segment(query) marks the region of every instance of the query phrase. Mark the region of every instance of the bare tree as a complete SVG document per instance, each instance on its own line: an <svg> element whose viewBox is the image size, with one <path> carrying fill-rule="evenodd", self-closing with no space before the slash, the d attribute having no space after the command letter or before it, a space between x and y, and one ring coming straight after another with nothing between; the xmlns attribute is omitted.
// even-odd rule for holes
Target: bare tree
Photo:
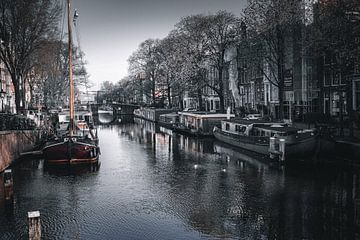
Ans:
<svg viewBox="0 0 360 240"><path fill-rule="evenodd" d="M0 3L0 36L1 40L0 53L0 58L4 63L10 74L15 91L15 96L16 110L19 111L24 105L24 78L32 66L31 61L31 56L34 52L41 44L43 39L52 37L56 29L58 17L61 9L55 1L47 0L35 0L31 1L15 0L2 0Z"/></svg>
<svg viewBox="0 0 360 240"><path fill-rule="evenodd" d="M153 105L156 104L159 78L161 74L161 69L160 67L161 63L161 59L158 53L158 46L160 40L148 39L141 43L138 49L131 55L129 59L130 71L131 75L136 76L140 74L145 74L144 84L144 88L150 90L150 95L145 91L144 93L151 97L152 103Z"/></svg>
<svg viewBox="0 0 360 240"><path fill-rule="evenodd" d="M244 22L246 23L248 30L248 43L252 42L261 43L253 50L253 61L259 61L258 68L261 70L268 81L278 88L279 114L280 119L284 119L284 93L285 53L285 47L288 36L294 28L294 26L303 20L304 16L302 1L294 0L282 1L284 0L249 0L249 5L244 11Z"/></svg>
<svg viewBox="0 0 360 240"><path fill-rule="evenodd" d="M210 81L207 78L206 85L215 91L219 97L220 101L220 111L225 113L225 84L228 84L227 79L224 79L224 74L229 63L225 61L225 54L227 50L238 42L241 35L240 32L240 20L234 14L224 11L220 11L215 14L207 16L208 22L208 27L206 31L206 37L208 40L208 46L207 57L209 60L210 65L214 66L217 71L217 77L214 81Z"/></svg>
<svg viewBox="0 0 360 240"><path fill-rule="evenodd" d="M315 6L315 11L313 33L318 57L326 56L330 67L329 71L333 80L332 84L339 85L337 90L340 92L339 97L339 112L341 131L340 133L343 134L344 121L344 111L346 110L350 116L350 120L354 122L354 107L352 103L352 75L358 74L360 67L360 10L360 2L356 0L332 0L330 1L319 1ZM349 124L352 129L352 124ZM343 92L346 97L343 96Z"/></svg>
<svg viewBox="0 0 360 240"><path fill-rule="evenodd" d="M200 14L185 17L178 23L175 26L175 30L171 33L175 35L179 42L179 48L183 50L182 57L183 55L183 63L187 67L183 70L188 81L189 91L194 91L197 95L200 110L202 110L202 91L205 85L205 71L206 73L205 66L206 54L208 50L209 40L206 36L206 31L208 27L208 23L206 15Z"/></svg>

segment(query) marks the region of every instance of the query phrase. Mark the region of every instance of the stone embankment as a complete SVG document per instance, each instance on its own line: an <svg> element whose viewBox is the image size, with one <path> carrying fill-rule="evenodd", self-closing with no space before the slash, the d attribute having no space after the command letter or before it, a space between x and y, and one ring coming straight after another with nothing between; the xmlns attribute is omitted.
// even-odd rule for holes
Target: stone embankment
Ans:
<svg viewBox="0 0 360 240"><path fill-rule="evenodd" d="M4 171L13 161L19 158L21 153L32 150L35 146L38 141L39 137L38 131L34 130L12 130L10 131L0 131L0 172Z"/></svg>

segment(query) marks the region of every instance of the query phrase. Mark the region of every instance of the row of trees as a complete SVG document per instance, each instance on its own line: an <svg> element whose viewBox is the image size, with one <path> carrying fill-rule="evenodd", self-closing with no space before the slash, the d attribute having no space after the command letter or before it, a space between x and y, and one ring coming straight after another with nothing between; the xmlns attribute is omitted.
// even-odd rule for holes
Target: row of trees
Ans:
<svg viewBox="0 0 360 240"><path fill-rule="evenodd" d="M15 101L17 113L25 108L25 86L29 86L31 99L30 104L34 102L34 91L38 92L47 107L59 106L67 100L68 78L68 51L67 44L63 40L63 25L58 23L64 18L65 2L61 2L50 0L34 0L30 1L18 0L2 0L0 3L0 60L5 66L11 78L15 93ZM86 70L83 63L83 54L80 50L75 48L73 54L75 62L74 71L78 84L88 84Z"/></svg>
<svg viewBox="0 0 360 240"><path fill-rule="evenodd" d="M249 0L248 5L239 18L231 13L223 11L207 15L201 14L185 17L176 24L174 29L163 39L148 39L141 43L138 49L129 57L129 76L123 79L109 89L103 88L110 91L108 95L113 95L120 99L119 94L129 95L123 99L141 102L146 99L148 103L153 104L166 99L170 108L175 100L181 105L181 98L186 90L198 96L199 106L202 106L202 96L204 87L212 89L218 96L220 100L220 112L225 110L225 86L230 83L224 77L231 62L237 60L240 56L246 59L247 65L261 72L265 79L278 89L279 110L279 117L283 118L285 66L287 62L287 49L289 37L298 41L300 56L306 54L315 59L320 57L323 53L330 50L336 52L340 66L344 66L343 72L349 73L359 54L359 21L356 17L359 12L359 2L355 0L322 0L316 1L308 0L304 1L292 0L288 1L276 0ZM213 80L206 75L209 66L215 68L218 76ZM231 49L236 49L237 54L225 57ZM133 99L137 94L141 99ZM235 87L239 86L238 82Z"/></svg>

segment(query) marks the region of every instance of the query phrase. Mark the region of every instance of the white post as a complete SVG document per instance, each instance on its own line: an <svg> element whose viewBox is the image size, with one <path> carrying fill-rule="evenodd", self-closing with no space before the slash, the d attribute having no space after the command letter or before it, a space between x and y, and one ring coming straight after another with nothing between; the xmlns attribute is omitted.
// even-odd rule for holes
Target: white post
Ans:
<svg viewBox="0 0 360 240"><path fill-rule="evenodd" d="M41 229L40 216L40 212L38 211L34 211L32 212L28 212L29 238L29 240L40 240L41 238Z"/></svg>
<svg viewBox="0 0 360 240"><path fill-rule="evenodd" d="M8 169L4 171L4 181L5 199L6 201L11 200L12 200L13 196L13 183L12 170L10 169Z"/></svg>
<svg viewBox="0 0 360 240"><path fill-rule="evenodd" d="M279 139L279 144L280 160L281 162L285 161L285 145L286 147L285 143L285 139Z"/></svg>
<svg viewBox="0 0 360 240"><path fill-rule="evenodd" d="M270 158L272 159L274 158L274 154L276 149L275 148L275 141L276 141L275 137L270 137L269 144L269 150Z"/></svg>

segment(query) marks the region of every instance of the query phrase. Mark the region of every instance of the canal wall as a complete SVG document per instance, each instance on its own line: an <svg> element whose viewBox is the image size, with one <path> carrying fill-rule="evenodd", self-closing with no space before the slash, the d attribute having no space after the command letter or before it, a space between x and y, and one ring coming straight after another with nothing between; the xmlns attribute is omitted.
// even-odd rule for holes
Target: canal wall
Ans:
<svg viewBox="0 0 360 240"><path fill-rule="evenodd" d="M19 158L21 153L32 150L35 146L38 140L38 131L30 130L16 130L12 131L0 131L0 173L4 170L15 160Z"/></svg>

